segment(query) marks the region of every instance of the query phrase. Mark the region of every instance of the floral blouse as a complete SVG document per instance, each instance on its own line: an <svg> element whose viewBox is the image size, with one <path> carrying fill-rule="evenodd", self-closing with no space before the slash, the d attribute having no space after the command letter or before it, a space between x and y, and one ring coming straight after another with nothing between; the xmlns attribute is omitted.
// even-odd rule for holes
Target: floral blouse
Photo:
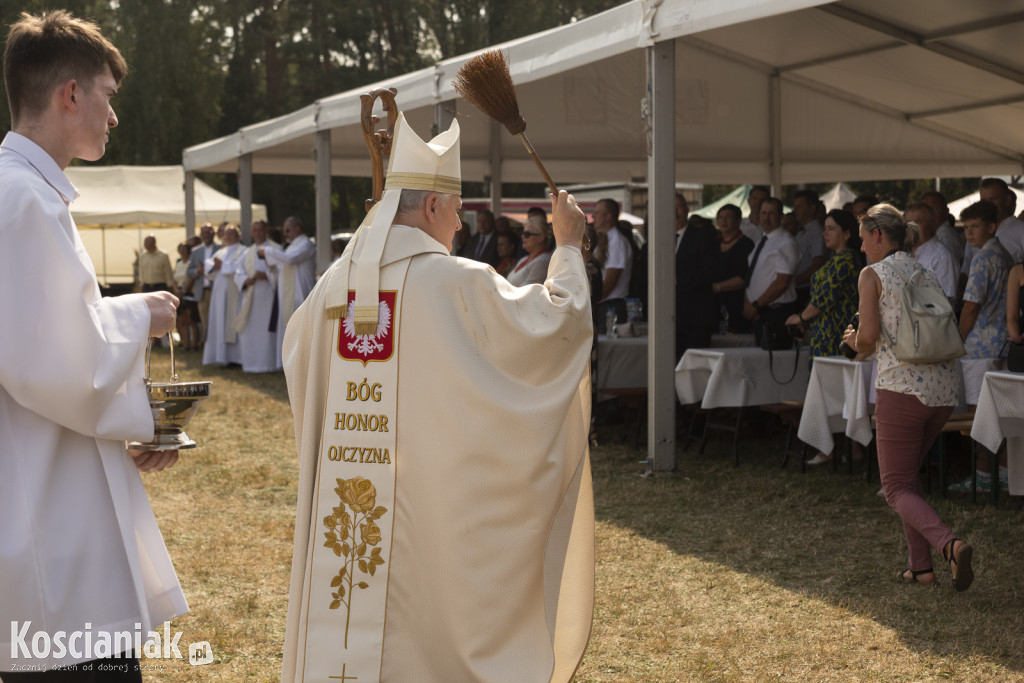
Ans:
<svg viewBox="0 0 1024 683"><path fill-rule="evenodd" d="M996 237L992 237L976 253L971 263L970 272L963 299L978 304L980 308L976 322L964 342L967 359L996 358L1005 355L1004 346L1007 336L1006 305L1008 275L1013 266L1013 259Z"/></svg>
<svg viewBox="0 0 1024 683"><path fill-rule="evenodd" d="M811 356L828 356L837 355L844 331L851 321L858 308L858 280L860 269L854 252L849 249L833 254L812 277L810 303L822 312L811 321L808 330L808 341Z"/></svg>
<svg viewBox="0 0 1024 683"><path fill-rule="evenodd" d="M956 405L960 379L956 360L934 363L912 364L896 359L889 344L887 335L880 331L875 350L878 368L876 388L897 393L916 395L926 405L931 407ZM874 270L881 282L881 294L879 302L880 323L894 340L902 315L901 290L905 283L900 274L908 281L918 271L925 271L925 284L941 290L936 276L906 252L899 251L868 267Z"/></svg>

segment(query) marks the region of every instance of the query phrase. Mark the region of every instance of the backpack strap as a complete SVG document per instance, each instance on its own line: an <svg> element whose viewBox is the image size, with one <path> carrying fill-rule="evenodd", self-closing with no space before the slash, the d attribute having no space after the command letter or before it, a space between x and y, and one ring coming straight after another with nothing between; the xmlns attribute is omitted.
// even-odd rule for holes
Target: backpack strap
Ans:
<svg viewBox="0 0 1024 683"><path fill-rule="evenodd" d="M890 348L895 348L895 340L893 335L888 331L883 322L881 309L879 312L879 324L880 330ZM909 284L907 280L899 270L890 264L886 264L884 259L877 264L880 266L884 264L889 270L903 281L904 286L908 286Z"/></svg>

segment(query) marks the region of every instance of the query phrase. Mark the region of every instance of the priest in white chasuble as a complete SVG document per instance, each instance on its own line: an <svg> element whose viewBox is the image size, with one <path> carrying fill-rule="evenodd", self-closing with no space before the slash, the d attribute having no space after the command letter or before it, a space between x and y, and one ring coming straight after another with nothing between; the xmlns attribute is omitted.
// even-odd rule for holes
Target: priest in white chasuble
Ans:
<svg viewBox="0 0 1024 683"><path fill-rule="evenodd" d="M241 267L245 248L240 242L240 233L236 226L230 225L225 228L221 249L205 261L206 274L213 280L208 319L209 327L203 353L203 364L225 365L231 363L239 363L241 359L235 322L240 302L240 291L235 282L235 275Z"/></svg>
<svg viewBox="0 0 1024 683"><path fill-rule="evenodd" d="M288 323L293 313L302 303L313 288L315 281L316 246L304 233L301 219L295 216L289 216L283 223L283 233L286 244L284 248L271 242L257 250L259 258L264 259L272 269L277 285L277 298L276 307L272 317L278 339L278 345L276 361L278 368L281 364L280 348Z"/></svg>
<svg viewBox="0 0 1024 683"><path fill-rule="evenodd" d="M594 517L587 437L590 417L588 363L592 333L586 272L579 248L586 222L574 199L563 192L552 199L556 247L545 284L515 288L486 264L450 255L461 194L458 124L425 144L399 115L384 192L349 245L291 319L283 348L300 461L298 506L282 681L569 682L582 659L591 628L594 582Z"/></svg>
<svg viewBox="0 0 1024 683"><path fill-rule="evenodd" d="M274 271L265 260L258 257L259 248L267 246L279 249L278 244L268 239L268 228L265 221L257 220L251 224L252 245L245 251L240 266L235 275L235 284L240 290L242 299L235 322L242 367L245 372L260 373L280 370L278 337L275 322L272 318L276 294Z"/></svg>

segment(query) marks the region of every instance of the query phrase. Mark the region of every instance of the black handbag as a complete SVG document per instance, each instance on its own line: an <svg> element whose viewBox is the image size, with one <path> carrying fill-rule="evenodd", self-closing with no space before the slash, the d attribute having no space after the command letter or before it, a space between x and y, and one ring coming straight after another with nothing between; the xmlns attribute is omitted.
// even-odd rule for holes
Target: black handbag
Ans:
<svg viewBox="0 0 1024 683"><path fill-rule="evenodd" d="M793 348L794 340L785 323L788 315L780 309L766 309L761 312L760 319L760 336L757 341L761 348L768 351L779 350L787 350Z"/></svg>
<svg viewBox="0 0 1024 683"><path fill-rule="evenodd" d="M1024 373L1024 344L1016 344L1012 342L1008 344L1007 363L1007 369L1012 372L1019 373Z"/></svg>
<svg viewBox="0 0 1024 683"><path fill-rule="evenodd" d="M799 367L800 345L790 332L785 322L787 315L784 310L776 309L768 309L762 313L761 318L762 325L758 342L761 348L769 352L769 367L772 378L777 384L784 385L793 381ZM796 349L793 370L789 379L784 381L777 378L774 372L774 351L783 351Z"/></svg>

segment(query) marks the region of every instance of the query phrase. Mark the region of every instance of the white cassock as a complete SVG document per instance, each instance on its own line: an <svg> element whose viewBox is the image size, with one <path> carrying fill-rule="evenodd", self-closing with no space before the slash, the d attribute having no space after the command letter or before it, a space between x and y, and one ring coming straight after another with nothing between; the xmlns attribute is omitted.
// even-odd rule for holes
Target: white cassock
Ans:
<svg viewBox="0 0 1024 683"><path fill-rule="evenodd" d="M265 249L265 259L269 265L276 269L278 307L276 328L278 339L276 365L281 368L281 346L288 323L295 310L301 305L312 289L315 283L315 270L316 248L312 241L305 234L300 234L284 249L277 247L269 247Z"/></svg>
<svg viewBox="0 0 1024 683"><path fill-rule="evenodd" d="M213 281L208 319L209 327L203 353L203 364L211 364L224 365L230 363L240 363L241 356L234 324L241 300L239 287L235 284L235 275L242 266L245 248L241 243L228 246L222 246L213 257L206 260L205 269ZM221 258L221 267L214 272L214 258Z"/></svg>
<svg viewBox="0 0 1024 683"><path fill-rule="evenodd" d="M148 630L188 610L135 464L126 452L125 440L151 440L154 427L144 385L144 359L151 314L138 294L101 299L93 268L66 204L78 195L53 159L28 139L9 132L0 151L0 243L8 247L0 250L0 328L0 621L0 674L22 664L65 665L95 657L70 655L58 660L55 651L38 660L11 657L11 621L32 622L28 634L80 631L91 623L93 640L99 632L133 632L138 622L144 639Z"/></svg>
<svg viewBox="0 0 1024 683"><path fill-rule="evenodd" d="M271 330L271 319L276 292L275 269L270 268L264 259L259 259L257 252L260 246L278 248L278 243L267 241L260 245L253 245L246 249L241 266L235 274L235 283L241 293L242 299L235 323L243 371L255 373L272 372L280 369L276 324ZM247 288L244 282L258 272L264 273L268 279L258 279Z"/></svg>
<svg viewBox="0 0 1024 683"><path fill-rule="evenodd" d="M546 284L515 288L486 264L450 256L447 249L417 228L393 225L381 259L379 321L376 335L356 336L349 318L338 320L355 280L365 227L292 318L285 342L285 366L300 461L297 519L282 679L285 683L357 676L357 681L441 681L535 682L571 680L585 650L591 626L594 584L594 520L587 437L590 411L588 362L593 334L586 274L580 252L566 246L554 250Z"/></svg>

